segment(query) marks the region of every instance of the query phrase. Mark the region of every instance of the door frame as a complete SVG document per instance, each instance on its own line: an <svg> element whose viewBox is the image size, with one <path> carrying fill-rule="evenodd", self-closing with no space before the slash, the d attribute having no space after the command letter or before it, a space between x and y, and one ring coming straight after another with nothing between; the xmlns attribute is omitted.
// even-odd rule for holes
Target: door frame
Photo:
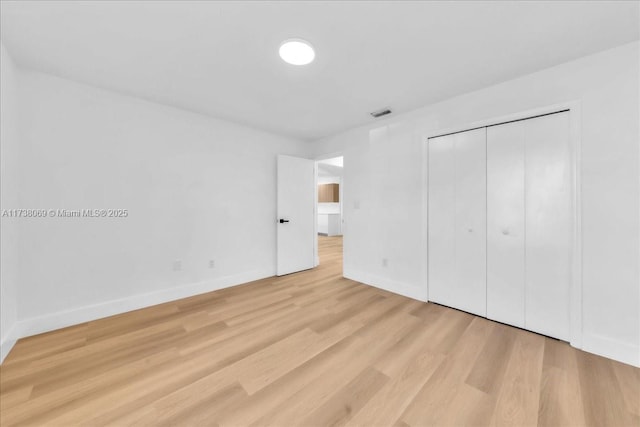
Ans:
<svg viewBox="0 0 640 427"><path fill-rule="evenodd" d="M317 195L318 181L318 161L339 157L343 157L343 164L344 162L344 155L342 151L335 152L317 155L313 158L315 166L315 185L316 189L315 206L315 230L314 239L315 243L314 247L316 263L316 266L320 265L318 249L318 232L317 228L318 218L318 199ZM340 186L341 219L341 231L343 239L345 235L344 220L345 205L344 200L344 170L343 174ZM342 254L343 262L343 272L344 270L344 246L343 248ZM344 169L344 163L342 168Z"/></svg>
<svg viewBox="0 0 640 427"><path fill-rule="evenodd" d="M426 299L429 300L428 268L428 209L429 205L428 188L428 143L429 139L449 134L515 121L522 120L544 115L568 111L569 115L572 188L572 217L573 221L572 232L571 257L570 309L570 342L571 346L581 349L583 344L583 320L582 251L582 215L581 192L581 140L582 108L580 99L517 112L501 116L460 125L430 131L423 135L422 139L422 234L422 247L423 255L422 282L425 288Z"/></svg>

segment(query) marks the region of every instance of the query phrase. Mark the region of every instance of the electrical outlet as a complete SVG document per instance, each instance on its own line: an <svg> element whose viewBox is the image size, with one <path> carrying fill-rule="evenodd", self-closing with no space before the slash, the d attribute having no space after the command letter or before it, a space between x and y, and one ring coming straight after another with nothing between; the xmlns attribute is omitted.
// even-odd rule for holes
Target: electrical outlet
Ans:
<svg viewBox="0 0 640 427"><path fill-rule="evenodd" d="M388 265L388 260L387 258L383 258L382 261L382 265L383 267L387 267Z"/></svg>
<svg viewBox="0 0 640 427"><path fill-rule="evenodd" d="M173 271L180 271L182 268L182 264L180 260L177 260L173 262Z"/></svg>
<svg viewBox="0 0 640 427"><path fill-rule="evenodd" d="M209 268L211 269L215 268L215 261L213 260L209 260Z"/></svg>

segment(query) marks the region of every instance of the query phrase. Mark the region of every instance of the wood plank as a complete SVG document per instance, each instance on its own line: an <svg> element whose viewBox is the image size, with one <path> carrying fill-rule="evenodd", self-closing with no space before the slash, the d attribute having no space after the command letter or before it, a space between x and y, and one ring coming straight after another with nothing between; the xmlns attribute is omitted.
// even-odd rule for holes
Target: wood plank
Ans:
<svg viewBox="0 0 640 427"><path fill-rule="evenodd" d="M464 412L460 408L452 406L453 400L460 388L464 388L466 378L473 367L495 326L492 322L479 318L475 318L459 339L457 343L429 378L399 419L412 426L433 425L442 425L442 419L449 417L451 412L455 413ZM466 412L475 409L472 404Z"/></svg>
<svg viewBox="0 0 640 427"><path fill-rule="evenodd" d="M384 384L388 382L389 378L375 369L368 366L348 384L334 394L331 398L301 421L301 425L342 426L374 396Z"/></svg>
<svg viewBox="0 0 640 427"><path fill-rule="evenodd" d="M545 338L545 342L543 362L539 392L538 424L543 426L564 425L584 425L584 410L579 380L577 363L575 355L576 351L565 343L549 338Z"/></svg>
<svg viewBox="0 0 640 427"><path fill-rule="evenodd" d="M381 390L371 398L353 418L349 424L366 426L377 425L389 426L398 421L403 412L413 399L417 393L435 370L441 364L445 357L441 354L433 354L426 352L419 352L409 361L398 364L398 371L394 371L391 381L387 382Z"/></svg>
<svg viewBox="0 0 640 427"><path fill-rule="evenodd" d="M517 334L509 362L503 379L503 383L499 390L491 424L499 426L525 426L529 425L534 426L538 424L538 412L540 395L539 390L543 360L545 337L532 333Z"/></svg>
<svg viewBox="0 0 640 427"><path fill-rule="evenodd" d="M493 394L497 392L502 383L502 378L504 375L512 351L516 336L515 329L508 326L496 323L491 334L488 338L483 348L482 352L476 361L466 380L466 383L488 394Z"/></svg>
<svg viewBox="0 0 640 427"><path fill-rule="evenodd" d="M619 384L612 367L612 362L602 357L584 352L579 352L577 356L580 383L583 399L585 424L589 426L601 426L605 425L628 426L637 425L637 418L627 410L624 398Z"/></svg>
<svg viewBox="0 0 640 427"><path fill-rule="evenodd" d="M636 417L640 417L640 369L618 362L612 361L611 363L616 377L623 395L627 411L636 416Z"/></svg>

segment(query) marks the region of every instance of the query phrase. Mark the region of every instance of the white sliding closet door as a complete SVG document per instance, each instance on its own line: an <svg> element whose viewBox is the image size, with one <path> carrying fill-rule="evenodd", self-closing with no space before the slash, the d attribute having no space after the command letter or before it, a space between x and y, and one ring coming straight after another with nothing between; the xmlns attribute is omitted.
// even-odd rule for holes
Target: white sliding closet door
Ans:
<svg viewBox="0 0 640 427"><path fill-rule="evenodd" d="M572 214L572 186L568 111L487 128L487 317L502 322L568 341L570 329L570 305Z"/></svg>
<svg viewBox="0 0 640 427"><path fill-rule="evenodd" d="M455 167L456 205L455 218L456 222L455 233L456 254L455 258L456 284L456 296L460 301L457 308L486 317L486 129L478 129L456 134L455 154L456 163Z"/></svg>
<svg viewBox="0 0 640 427"><path fill-rule="evenodd" d="M570 332L570 297L572 230L572 190L569 118L569 112L564 112L523 121L525 125L525 164L526 174L525 187L526 201L526 247L525 324L527 329L564 340L569 340Z"/></svg>
<svg viewBox="0 0 640 427"><path fill-rule="evenodd" d="M525 148L524 122L516 122L487 128L487 318L523 328L525 327Z"/></svg>
<svg viewBox="0 0 640 427"><path fill-rule="evenodd" d="M450 306L456 305L454 288L456 280L455 275L455 204L455 135L451 135L430 139L428 143L428 300Z"/></svg>
<svg viewBox="0 0 640 427"><path fill-rule="evenodd" d="M429 285L429 300L486 317L486 130L483 128L431 139L428 143L429 157L429 224L428 229L429 261L428 265Z"/></svg>

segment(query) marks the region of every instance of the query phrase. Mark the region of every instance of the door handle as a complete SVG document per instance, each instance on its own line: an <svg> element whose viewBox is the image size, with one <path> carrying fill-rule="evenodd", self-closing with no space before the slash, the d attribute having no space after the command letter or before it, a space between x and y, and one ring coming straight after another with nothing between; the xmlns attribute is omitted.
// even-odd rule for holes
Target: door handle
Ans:
<svg viewBox="0 0 640 427"><path fill-rule="evenodd" d="M279 218L279 223L281 224L290 222L291 221L287 220L281 218L280 220Z"/></svg>

